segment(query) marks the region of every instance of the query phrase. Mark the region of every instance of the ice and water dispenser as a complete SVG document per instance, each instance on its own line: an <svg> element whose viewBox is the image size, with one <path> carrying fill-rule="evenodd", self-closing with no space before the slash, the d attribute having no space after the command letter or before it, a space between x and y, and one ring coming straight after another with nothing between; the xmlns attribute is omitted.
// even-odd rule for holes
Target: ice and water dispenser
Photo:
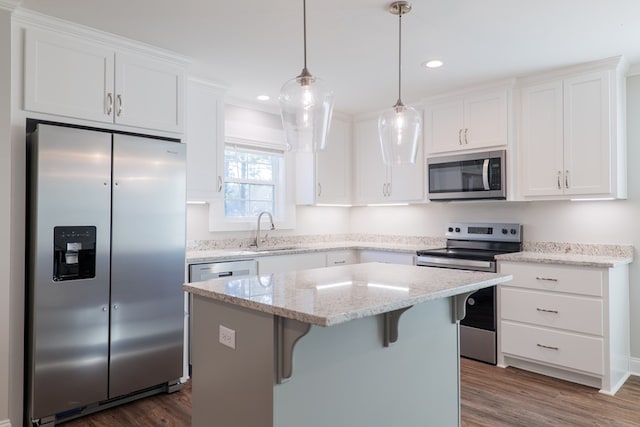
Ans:
<svg viewBox="0 0 640 427"><path fill-rule="evenodd" d="M63 281L93 278L95 277L96 254L96 226L59 226L54 228L54 250L53 281Z"/></svg>

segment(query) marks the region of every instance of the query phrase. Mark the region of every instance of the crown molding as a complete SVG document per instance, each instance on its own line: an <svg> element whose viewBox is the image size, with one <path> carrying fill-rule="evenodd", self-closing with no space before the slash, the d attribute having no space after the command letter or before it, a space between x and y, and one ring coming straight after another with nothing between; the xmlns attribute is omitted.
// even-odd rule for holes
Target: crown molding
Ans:
<svg viewBox="0 0 640 427"><path fill-rule="evenodd" d="M5 10L12 12L16 9L21 2L21 0L0 0L0 9Z"/></svg>
<svg viewBox="0 0 640 427"><path fill-rule="evenodd" d="M151 54L154 56L185 65L191 64L191 59L181 54L164 49L144 43L82 25L43 14L23 8L17 8L12 16L13 22L21 24L28 27L33 27L81 38L115 48L136 52L140 54ZM12 1L16 0L0 0L0 2Z"/></svg>

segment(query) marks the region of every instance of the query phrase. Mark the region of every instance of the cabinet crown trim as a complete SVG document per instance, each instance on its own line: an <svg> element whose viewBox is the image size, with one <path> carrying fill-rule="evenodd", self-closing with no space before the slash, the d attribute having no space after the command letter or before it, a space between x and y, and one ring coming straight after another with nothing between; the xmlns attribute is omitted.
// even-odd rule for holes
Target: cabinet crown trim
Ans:
<svg viewBox="0 0 640 427"><path fill-rule="evenodd" d="M171 51L147 44L143 42L137 41L68 21L46 15L26 9L18 8L12 15L12 22L35 28L56 32L62 35L67 36L78 37L96 43L102 44L115 50L122 50L145 55L150 55L156 58L166 61L173 62L180 66L188 66L192 61L190 58Z"/></svg>

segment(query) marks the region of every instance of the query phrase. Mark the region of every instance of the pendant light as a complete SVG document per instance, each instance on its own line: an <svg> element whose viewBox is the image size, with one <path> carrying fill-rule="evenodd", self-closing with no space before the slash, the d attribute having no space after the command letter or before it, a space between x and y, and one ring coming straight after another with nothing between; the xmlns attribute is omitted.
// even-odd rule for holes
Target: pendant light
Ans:
<svg viewBox="0 0 640 427"><path fill-rule="evenodd" d="M401 100L401 58L402 16L411 11L411 5L406 1L396 1L390 5L389 12L399 17L398 59L398 99L395 105L381 114L378 121L379 134L383 159L386 164L415 164L422 125L421 114L413 108L404 105Z"/></svg>
<svg viewBox="0 0 640 427"><path fill-rule="evenodd" d="M288 148L301 151L317 151L325 149L332 114L333 102L333 91L328 88L325 82L317 77L311 75L307 68L306 29L306 0L303 0L304 61L304 66L300 75L286 82L281 89L279 100L283 125Z"/></svg>

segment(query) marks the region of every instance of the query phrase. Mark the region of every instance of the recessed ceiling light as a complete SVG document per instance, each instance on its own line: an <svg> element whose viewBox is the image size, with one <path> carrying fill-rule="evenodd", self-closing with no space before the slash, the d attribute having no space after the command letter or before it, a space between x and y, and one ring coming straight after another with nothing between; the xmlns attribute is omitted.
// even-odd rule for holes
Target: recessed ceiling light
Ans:
<svg viewBox="0 0 640 427"><path fill-rule="evenodd" d="M268 95L262 94L264 95L259 95L255 98L260 101L266 101L270 100L270 96Z"/></svg>
<svg viewBox="0 0 640 427"><path fill-rule="evenodd" d="M429 60L422 64L426 67L429 68L438 68L442 66L443 64L444 63L440 60Z"/></svg>

